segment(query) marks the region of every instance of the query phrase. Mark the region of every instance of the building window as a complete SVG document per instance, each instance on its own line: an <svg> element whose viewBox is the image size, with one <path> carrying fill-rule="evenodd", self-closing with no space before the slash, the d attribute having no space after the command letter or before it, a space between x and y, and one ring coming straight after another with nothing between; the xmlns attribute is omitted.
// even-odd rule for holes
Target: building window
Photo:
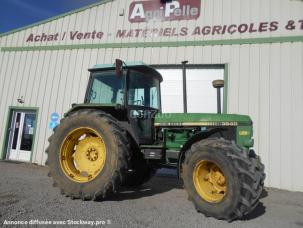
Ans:
<svg viewBox="0 0 303 228"><path fill-rule="evenodd" d="M217 113L217 92L212 85L212 81L218 79L224 79L224 66L196 66L190 65L186 71L187 79L187 105L188 113ZM182 66L155 66L157 70L161 73L163 77L163 81L161 85L162 113L183 113L183 81ZM222 107L223 111L223 95L224 93L222 89L221 95Z"/></svg>

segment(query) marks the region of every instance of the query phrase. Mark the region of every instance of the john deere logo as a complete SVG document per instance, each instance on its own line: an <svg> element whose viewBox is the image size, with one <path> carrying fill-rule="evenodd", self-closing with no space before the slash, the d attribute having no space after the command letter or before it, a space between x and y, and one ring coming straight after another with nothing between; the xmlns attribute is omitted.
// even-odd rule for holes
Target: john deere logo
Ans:
<svg viewBox="0 0 303 228"><path fill-rule="evenodd" d="M139 1L131 3L129 11L129 21L132 23L146 22L153 21L162 21L183 20L191 20L196 19L200 16L201 0L187 0L169 1L166 3L162 3L158 0L158 1L152 0L154 1Z"/></svg>

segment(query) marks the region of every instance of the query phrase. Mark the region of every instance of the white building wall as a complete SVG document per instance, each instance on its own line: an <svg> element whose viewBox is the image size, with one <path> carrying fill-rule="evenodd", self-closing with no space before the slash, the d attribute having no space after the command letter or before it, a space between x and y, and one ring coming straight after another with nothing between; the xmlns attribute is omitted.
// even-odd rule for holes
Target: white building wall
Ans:
<svg viewBox="0 0 303 228"><path fill-rule="evenodd" d="M4 36L0 37L0 47L21 47L54 46L54 50L37 50L5 49L0 51L0 128L5 129L9 106L39 107L36 137L32 162L44 165L47 156L44 151L48 144L47 139L51 134L48 124L51 112L58 112L62 118L64 112L68 110L72 103L78 103L83 101L89 74L87 69L97 63L112 63L116 57L129 61L143 61L148 64L177 64L186 59L192 64L228 64L228 113L250 114L254 122L255 149L265 164L267 177L266 182L267 186L298 191L303 191L303 179L296 176L303 172L302 134L303 120L303 42L288 42L268 44L259 44L171 47L164 46L160 47L120 48L59 49L56 45L80 45L84 44L162 42L254 38L259 37L303 36L303 30L286 31L281 29L272 33L219 35L201 37L193 36L133 38L115 38L116 29L123 29L153 27L173 27L180 28L186 25L190 31L197 26L223 24L236 24L277 20L282 23L292 19L296 20L303 19L303 2L283 0L202 0L201 16L198 20L188 21L173 21L132 24L128 22L128 8L131 1L117 0L103 4L42 24ZM37 43L25 42L30 33L37 34L44 32L48 34L67 31L93 31L104 31L106 34L102 40L71 41L66 39L57 42ZM17 104L17 100L22 95L26 101L24 105ZM0 148L2 148L5 132L0 133ZM124 10L124 16L117 15Z"/></svg>

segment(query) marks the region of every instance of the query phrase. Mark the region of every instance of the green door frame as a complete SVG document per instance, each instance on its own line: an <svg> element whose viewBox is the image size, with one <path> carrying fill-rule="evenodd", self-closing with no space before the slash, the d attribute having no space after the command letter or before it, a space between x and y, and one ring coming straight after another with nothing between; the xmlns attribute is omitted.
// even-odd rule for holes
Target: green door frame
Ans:
<svg viewBox="0 0 303 228"><path fill-rule="evenodd" d="M33 142L31 153L30 162L32 162L32 157L34 149L35 142L36 136L36 132L38 120L39 108L35 107L23 107L13 106L9 106L8 111L8 113L5 126L5 131L3 143L1 152L0 157L1 160L4 160L7 154L8 145L9 133L9 128L11 124L12 119L12 115L13 111L31 111L35 112L36 116L36 125L34 129Z"/></svg>
<svg viewBox="0 0 303 228"><path fill-rule="evenodd" d="M186 65L188 69L223 69L224 71L224 79L225 85L224 85L223 104L223 114L227 114L228 112L228 89L229 71L229 64L227 63L223 64L188 64ZM180 64L171 64L167 65L152 65L152 67L162 69L167 69L171 68L176 69L182 69L182 65Z"/></svg>

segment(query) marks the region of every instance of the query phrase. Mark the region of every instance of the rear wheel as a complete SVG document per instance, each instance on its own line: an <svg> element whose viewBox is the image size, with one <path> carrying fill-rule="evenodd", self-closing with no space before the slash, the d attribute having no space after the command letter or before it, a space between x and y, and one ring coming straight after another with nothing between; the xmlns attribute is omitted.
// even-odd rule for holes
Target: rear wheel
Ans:
<svg viewBox="0 0 303 228"><path fill-rule="evenodd" d="M81 183L86 183L93 180L99 175L103 168L105 164L106 156L106 149L105 145L104 140L96 131L91 128L87 127L82 127L74 130L68 133L63 142L61 146L59 155L61 168L66 176L72 180Z"/></svg>
<svg viewBox="0 0 303 228"><path fill-rule="evenodd" d="M197 210L208 216L214 217L218 219L232 220L240 218L249 213L258 205L263 188L263 184L265 176L264 171L264 166L259 162L259 158L253 153L247 153L234 143L224 139L212 138L195 143L186 153L182 168L182 176L185 188L188 192L189 198L194 204Z"/></svg>
<svg viewBox="0 0 303 228"><path fill-rule="evenodd" d="M117 121L111 116L101 111L93 110L81 110L70 114L62 120L59 126L55 129L53 134L49 139L50 144L47 150L48 156L47 164L50 170L50 175L53 179L54 185L59 187L62 193L72 198L80 198L87 200L104 198L109 194L118 190L126 175L128 166L127 162L128 156L128 144L125 131L120 128Z"/></svg>

